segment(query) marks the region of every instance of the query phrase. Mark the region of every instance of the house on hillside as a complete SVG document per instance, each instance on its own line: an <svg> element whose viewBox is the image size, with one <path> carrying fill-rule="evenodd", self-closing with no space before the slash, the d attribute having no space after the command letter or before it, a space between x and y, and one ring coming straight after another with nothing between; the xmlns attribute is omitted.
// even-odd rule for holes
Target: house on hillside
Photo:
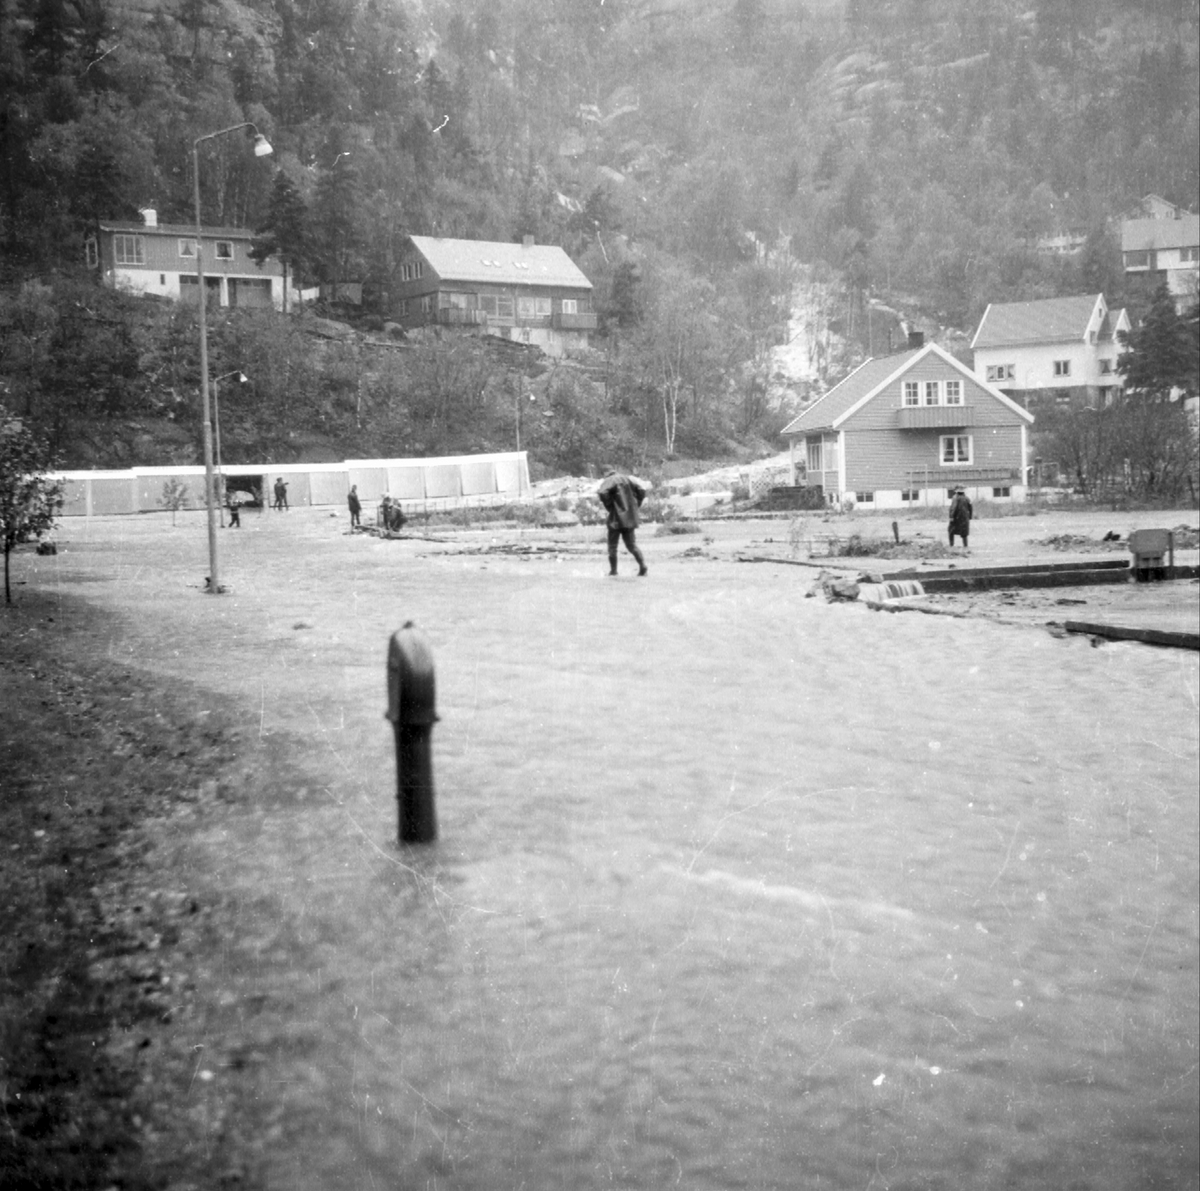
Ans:
<svg viewBox="0 0 1200 1191"><path fill-rule="evenodd" d="M1047 404L1093 406L1110 403L1124 383L1116 368L1122 348L1116 334L1131 327L1125 310L1110 311L1102 294L1081 296L989 305L971 342L976 378L993 386L1028 409L1044 408Z"/></svg>
<svg viewBox="0 0 1200 1191"><path fill-rule="evenodd" d="M983 381L938 345L931 343L894 355L868 360L784 428L791 452L792 484L796 483L798 459L805 464L805 484L821 486L830 504L852 501L867 508L897 508L947 504L955 487L961 484L972 499L1023 500L1025 495L1029 429L1034 417L994 386Z"/></svg>
<svg viewBox="0 0 1200 1191"><path fill-rule="evenodd" d="M559 356L569 347L587 347L590 332L596 329L597 319L592 307L592 284L559 246L537 245L528 235L520 244L410 236L400 259L397 321L409 328L432 324L475 328L517 342L534 344L550 355Z"/></svg>
<svg viewBox="0 0 1200 1191"><path fill-rule="evenodd" d="M88 267L98 270L104 283L118 289L196 303L198 292L195 225L159 224L155 210L146 209L141 222L100 221L98 234L88 238L85 244ZM283 264L273 257L259 265L249 256L254 233L246 228L201 228L201 239L206 289L206 305L282 309L285 281Z"/></svg>
<svg viewBox="0 0 1200 1191"><path fill-rule="evenodd" d="M1175 215L1125 220L1121 222L1121 244L1126 278L1142 280L1152 291L1165 282L1175 299L1177 311L1181 313L1195 304L1200 294L1200 215L1181 213L1173 208Z"/></svg>

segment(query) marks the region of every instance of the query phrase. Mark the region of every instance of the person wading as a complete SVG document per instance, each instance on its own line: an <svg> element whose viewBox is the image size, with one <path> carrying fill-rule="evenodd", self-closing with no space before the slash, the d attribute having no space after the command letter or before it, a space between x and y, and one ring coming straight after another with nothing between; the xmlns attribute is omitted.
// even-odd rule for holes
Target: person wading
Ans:
<svg viewBox="0 0 1200 1191"><path fill-rule="evenodd" d="M617 554L618 542L622 541L638 563L638 576L645 576L648 572L643 555L637 545L635 531L640 521L639 508L645 497L645 489L634 480L609 466L597 492L598 498L607 511L607 545L610 577L618 574Z"/></svg>

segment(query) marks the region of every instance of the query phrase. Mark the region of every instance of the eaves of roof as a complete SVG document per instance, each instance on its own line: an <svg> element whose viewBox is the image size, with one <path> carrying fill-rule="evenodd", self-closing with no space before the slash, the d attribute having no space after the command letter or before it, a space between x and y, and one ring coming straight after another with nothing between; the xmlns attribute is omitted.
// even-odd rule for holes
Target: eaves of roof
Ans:
<svg viewBox="0 0 1200 1191"><path fill-rule="evenodd" d="M1126 252L1135 251L1161 250L1200 246L1200 215L1186 215L1176 219L1140 219L1123 221L1121 225L1122 250Z"/></svg>
<svg viewBox="0 0 1200 1191"><path fill-rule="evenodd" d="M109 221L101 220L98 225L101 231L177 237L195 237L196 231L194 224L160 224L149 226L137 221ZM253 230L247 228L203 226L201 230L202 236L210 238L235 239L253 239L255 234Z"/></svg>

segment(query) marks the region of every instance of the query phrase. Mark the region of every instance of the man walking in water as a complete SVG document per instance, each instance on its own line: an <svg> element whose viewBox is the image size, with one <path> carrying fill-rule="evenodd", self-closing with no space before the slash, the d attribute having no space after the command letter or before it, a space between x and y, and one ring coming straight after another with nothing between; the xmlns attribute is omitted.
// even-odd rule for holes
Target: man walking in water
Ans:
<svg viewBox="0 0 1200 1191"><path fill-rule="evenodd" d="M607 548L611 577L618 574L617 559L618 542L622 540L639 565L638 576L645 576L648 572L643 555L636 543L635 530L640 521L639 508L646 495L644 488L634 480L609 465L597 492L598 498L607 511Z"/></svg>

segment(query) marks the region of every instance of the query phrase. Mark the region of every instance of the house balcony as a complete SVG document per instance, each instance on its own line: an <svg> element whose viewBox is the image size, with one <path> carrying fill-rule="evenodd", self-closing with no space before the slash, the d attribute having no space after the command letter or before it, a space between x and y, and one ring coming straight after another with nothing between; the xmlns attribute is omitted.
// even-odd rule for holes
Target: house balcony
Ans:
<svg viewBox="0 0 1200 1191"><path fill-rule="evenodd" d="M443 325L458 326L487 326L488 316L484 311L463 309L452 307L444 307L437 310L436 317L438 323Z"/></svg>
<svg viewBox="0 0 1200 1191"><path fill-rule="evenodd" d="M571 313L557 312L552 317L552 326L559 330L582 331L596 331L598 323L598 318L596 314L591 312Z"/></svg>
<svg viewBox="0 0 1200 1191"><path fill-rule="evenodd" d="M954 428L972 426L976 424L975 410L973 406L962 405L958 406L911 406L901 407L898 411L898 428L904 430L915 429Z"/></svg>

